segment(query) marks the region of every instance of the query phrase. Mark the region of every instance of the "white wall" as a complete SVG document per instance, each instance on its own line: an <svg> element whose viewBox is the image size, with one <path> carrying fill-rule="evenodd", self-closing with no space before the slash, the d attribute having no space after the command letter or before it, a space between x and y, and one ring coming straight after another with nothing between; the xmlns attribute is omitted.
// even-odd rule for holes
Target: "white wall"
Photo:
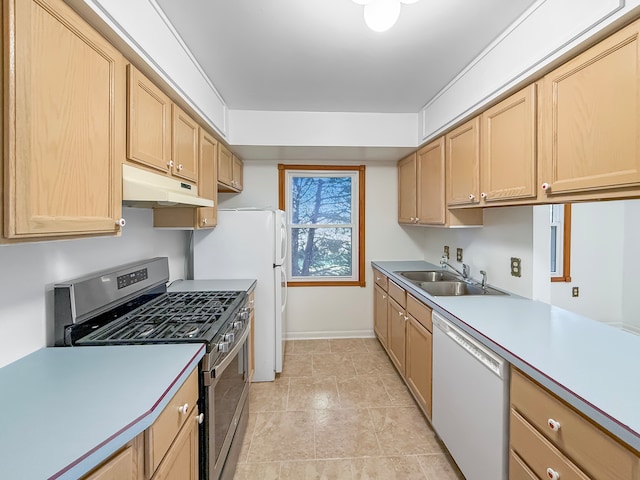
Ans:
<svg viewBox="0 0 640 480"><path fill-rule="evenodd" d="M123 215L128 222L120 237L97 237L84 239L0 245L0 367L53 342L53 284L67 280L102 269L156 256L168 256L171 279L184 278L187 249L187 237L185 232L170 230L156 230L152 228L152 211L145 209L124 208Z"/></svg>
<svg viewBox="0 0 640 480"><path fill-rule="evenodd" d="M409 114L337 112L274 112L239 110L231 110L229 114L230 128L229 140L233 145L261 145L294 146L306 145L315 146L328 146L415 147L418 143L417 133L418 117L414 112Z"/></svg>
<svg viewBox="0 0 640 480"><path fill-rule="evenodd" d="M549 282L549 206L534 206L534 261L539 267L534 274L534 298L586 316L604 323L640 334L640 297L638 293L640 285L640 258L638 247L640 243L640 199L572 204L571 264L571 282ZM579 287L579 297L572 297L571 291L574 286Z"/></svg>
<svg viewBox="0 0 640 480"><path fill-rule="evenodd" d="M634 332L640 334L640 215L640 200L625 201L624 220L625 229L622 262L623 269L622 273L623 299L622 307L623 327L624 328Z"/></svg>
<svg viewBox="0 0 640 480"><path fill-rule="evenodd" d="M373 282L370 265L371 260L402 260L423 258L422 248L425 231L421 229L408 229L404 231L397 223L397 168L395 162L375 163L366 164L366 243L365 247L366 261L366 287L293 287L289 289L286 338L318 338L364 336L373 336L372 289ZM221 194L219 200L220 208L232 208L246 206L277 207L278 187L277 162L246 162L244 170L244 191L240 195Z"/></svg>
<svg viewBox="0 0 640 480"><path fill-rule="evenodd" d="M571 282L551 282L551 304L576 312L605 323L621 326L623 322L623 255L625 239L625 202L619 201L572 204L571 257ZM579 297L572 297L571 289L575 286L579 287Z"/></svg>
<svg viewBox="0 0 640 480"><path fill-rule="evenodd" d="M479 270L486 270L488 284L530 298L533 294L533 207L501 207L484 210L484 226L480 228L451 229L424 227L426 237L424 245L424 259L438 265L443 253L443 245L450 246L450 264L461 270L461 264L456 261L456 248L463 248L463 262L471 267L471 277L480 281ZM510 273L510 257L521 258L522 277L512 277Z"/></svg>

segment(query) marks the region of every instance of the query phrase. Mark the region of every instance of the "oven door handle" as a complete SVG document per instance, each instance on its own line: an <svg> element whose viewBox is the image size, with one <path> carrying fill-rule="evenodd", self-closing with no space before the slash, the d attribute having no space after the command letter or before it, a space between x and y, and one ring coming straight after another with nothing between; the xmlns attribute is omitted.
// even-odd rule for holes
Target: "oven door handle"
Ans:
<svg viewBox="0 0 640 480"><path fill-rule="evenodd" d="M251 329L251 325L247 323L247 328L243 332L239 340L236 341L232 350L226 355L223 358L220 362L212 367L211 372L212 373L211 378L218 378L218 372L224 370L228 366L239 351L244 345Z"/></svg>

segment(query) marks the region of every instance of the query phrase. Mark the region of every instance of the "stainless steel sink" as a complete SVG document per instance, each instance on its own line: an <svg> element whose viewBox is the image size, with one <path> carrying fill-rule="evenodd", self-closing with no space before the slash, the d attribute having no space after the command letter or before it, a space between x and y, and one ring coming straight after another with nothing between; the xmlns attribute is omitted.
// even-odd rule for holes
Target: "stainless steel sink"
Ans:
<svg viewBox="0 0 640 480"><path fill-rule="evenodd" d="M460 279L457 275L443 270L427 270L423 271L404 271L394 272L414 283L419 282L430 282L453 281L459 281Z"/></svg>
<svg viewBox="0 0 640 480"><path fill-rule="evenodd" d="M436 296L454 296L477 295L505 295L505 293L490 287L482 287L481 285L471 284L461 281L442 281L438 282L416 282L416 285L431 295Z"/></svg>
<svg viewBox="0 0 640 480"><path fill-rule="evenodd" d="M468 283L462 280L460 276L444 270L424 270L422 271L398 271L394 272L412 283L429 294L435 296L456 296L479 295L507 295L506 293L490 287L484 287L475 283Z"/></svg>

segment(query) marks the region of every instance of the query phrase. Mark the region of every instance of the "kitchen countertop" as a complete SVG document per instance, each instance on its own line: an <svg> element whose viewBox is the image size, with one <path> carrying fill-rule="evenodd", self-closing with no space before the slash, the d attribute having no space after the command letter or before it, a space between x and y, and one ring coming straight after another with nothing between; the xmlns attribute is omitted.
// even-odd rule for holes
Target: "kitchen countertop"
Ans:
<svg viewBox="0 0 640 480"><path fill-rule="evenodd" d="M10 479L79 478L150 426L197 365L204 352L204 344L162 344L164 345L55 348L43 348L0 369L0 477Z"/></svg>
<svg viewBox="0 0 640 480"><path fill-rule="evenodd" d="M249 293L255 288L256 280L252 279L206 279L202 280L177 280L171 283L168 288L168 292L191 291L236 291L243 290Z"/></svg>
<svg viewBox="0 0 640 480"><path fill-rule="evenodd" d="M640 452L640 409L637 402L640 397L640 337L594 320L542 302L530 300L516 295L504 296L432 296L393 272L417 270L438 270L442 267L423 261L376 261L371 264L406 290L537 381L636 450Z"/></svg>

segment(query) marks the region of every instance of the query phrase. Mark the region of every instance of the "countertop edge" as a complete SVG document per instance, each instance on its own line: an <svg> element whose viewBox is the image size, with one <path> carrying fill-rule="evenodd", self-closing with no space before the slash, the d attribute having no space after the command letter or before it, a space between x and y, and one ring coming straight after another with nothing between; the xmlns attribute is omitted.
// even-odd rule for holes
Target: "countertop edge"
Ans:
<svg viewBox="0 0 640 480"><path fill-rule="evenodd" d="M474 338L504 358L510 363L545 387L557 396L578 410L601 427L638 452L640 452L640 434L592 404L588 400L576 394L557 381L551 376L533 366L524 359L517 356L505 347L495 342L490 338L438 304L436 298L431 296L384 266L385 263L396 263L401 261L371 261L371 266L379 270L420 300L445 317ZM420 262L424 265L425 269L439 269L442 268L423 260L414 260L415 263Z"/></svg>
<svg viewBox="0 0 640 480"><path fill-rule="evenodd" d="M130 424L125 426L113 436L91 449L83 456L62 470L52 475L49 479L77 479L89 472L138 435L151 426L192 372L198 365L205 352L205 345L201 343L199 349L181 371L179 375L173 379L167 388L146 413L136 419Z"/></svg>

